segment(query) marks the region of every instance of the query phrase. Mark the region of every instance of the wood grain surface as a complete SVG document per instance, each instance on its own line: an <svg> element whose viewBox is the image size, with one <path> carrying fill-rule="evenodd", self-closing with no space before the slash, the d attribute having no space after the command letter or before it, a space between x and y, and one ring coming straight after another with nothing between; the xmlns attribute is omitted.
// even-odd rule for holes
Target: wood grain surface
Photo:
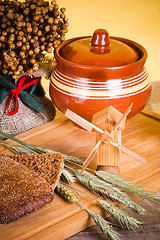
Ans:
<svg viewBox="0 0 160 240"><path fill-rule="evenodd" d="M0 240L20 240L24 239L35 240L54 240L63 240L85 229L93 224L93 222L83 208L75 204L66 202L56 194L53 202L22 218L8 225L0 225ZM155 193L156 192L160 191L160 153L159 149L160 145L160 123L158 119L157 120L140 113L131 119L127 120L125 129L122 134L122 143L124 146L141 155L147 159L146 163L144 164L123 153L121 157L120 168L122 176L127 179L132 181L145 189ZM21 139L26 142L40 146L49 148L60 151L63 153L73 155L85 159L88 155L95 144L95 132L90 133L77 127L69 120L62 116L61 118L57 119L17 136L17 138ZM85 195L79 194L78 196L79 200L93 211L97 212L105 217L109 217L96 205L96 202ZM77 183L78 188L87 192L89 191ZM92 161L91 165L92 169L96 167L96 163ZM8 152L1 146L0 151L4 153ZM87 238L90 239L100 239L99 231L97 234L99 238ZM141 200L140 198L136 198L137 202ZM74 238L77 239L88 239L86 238Z"/></svg>

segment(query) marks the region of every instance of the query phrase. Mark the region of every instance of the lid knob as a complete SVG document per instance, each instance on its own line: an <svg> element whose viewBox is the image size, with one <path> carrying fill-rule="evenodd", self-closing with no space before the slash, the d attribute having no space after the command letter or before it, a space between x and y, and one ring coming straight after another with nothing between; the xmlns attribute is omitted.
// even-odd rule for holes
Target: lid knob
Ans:
<svg viewBox="0 0 160 240"><path fill-rule="evenodd" d="M98 47L108 46L110 43L110 38L108 32L104 29L97 29L94 33L92 39L91 38L91 43L92 47L97 46L97 47L100 46Z"/></svg>

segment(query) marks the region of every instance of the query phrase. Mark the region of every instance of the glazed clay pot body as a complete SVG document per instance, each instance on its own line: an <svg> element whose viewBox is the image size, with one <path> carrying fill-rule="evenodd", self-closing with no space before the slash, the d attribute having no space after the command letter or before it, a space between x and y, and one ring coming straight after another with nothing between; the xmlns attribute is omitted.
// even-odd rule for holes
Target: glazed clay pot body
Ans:
<svg viewBox="0 0 160 240"><path fill-rule="evenodd" d="M133 102L133 106L129 116L133 116L143 109L149 98L151 90L151 86L145 66L144 67L147 57L147 53L144 47L143 47L137 43L127 39L116 37L109 37L107 31L100 29L95 31L93 37L83 37L70 39L63 42L59 46L55 51L55 58L57 62L57 65L51 77L50 88L50 96L57 108L64 112L69 109L90 121L91 121L94 114L110 105L114 107L122 113L124 113L128 106ZM116 46L116 51L114 50L114 46ZM86 44L88 45L86 50Z"/></svg>

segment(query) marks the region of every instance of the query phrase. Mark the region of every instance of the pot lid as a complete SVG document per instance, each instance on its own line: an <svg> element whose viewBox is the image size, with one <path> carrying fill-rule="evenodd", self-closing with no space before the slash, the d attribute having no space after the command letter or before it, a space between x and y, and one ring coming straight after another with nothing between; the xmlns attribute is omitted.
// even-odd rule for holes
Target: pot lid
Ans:
<svg viewBox="0 0 160 240"><path fill-rule="evenodd" d="M94 66L109 67L115 67L124 65L132 63L138 60L139 59L139 55L137 51L135 49L121 41L115 38L111 37L109 37L109 35L107 31L103 29L97 29L94 33L92 37L85 37L73 39L74 40L67 44L61 49L60 54L63 58L71 62L82 65Z"/></svg>

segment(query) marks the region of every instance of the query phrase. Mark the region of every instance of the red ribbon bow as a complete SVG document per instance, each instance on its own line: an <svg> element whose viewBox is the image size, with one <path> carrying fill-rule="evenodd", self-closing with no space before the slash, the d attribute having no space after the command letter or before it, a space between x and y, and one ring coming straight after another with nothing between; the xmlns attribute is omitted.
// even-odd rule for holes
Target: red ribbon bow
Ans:
<svg viewBox="0 0 160 240"><path fill-rule="evenodd" d="M25 84L26 79L27 81L28 75L26 75L24 76L20 79L18 83L17 88L11 90L9 94L6 96L11 96L8 103L7 108L8 114L10 115L14 115L18 112L19 108L19 104L18 97L21 91L39 82L41 78L41 77L36 78L33 80L29 82L28 82ZM16 99L16 107L13 111L9 111L9 106L11 102L11 100L15 97Z"/></svg>

